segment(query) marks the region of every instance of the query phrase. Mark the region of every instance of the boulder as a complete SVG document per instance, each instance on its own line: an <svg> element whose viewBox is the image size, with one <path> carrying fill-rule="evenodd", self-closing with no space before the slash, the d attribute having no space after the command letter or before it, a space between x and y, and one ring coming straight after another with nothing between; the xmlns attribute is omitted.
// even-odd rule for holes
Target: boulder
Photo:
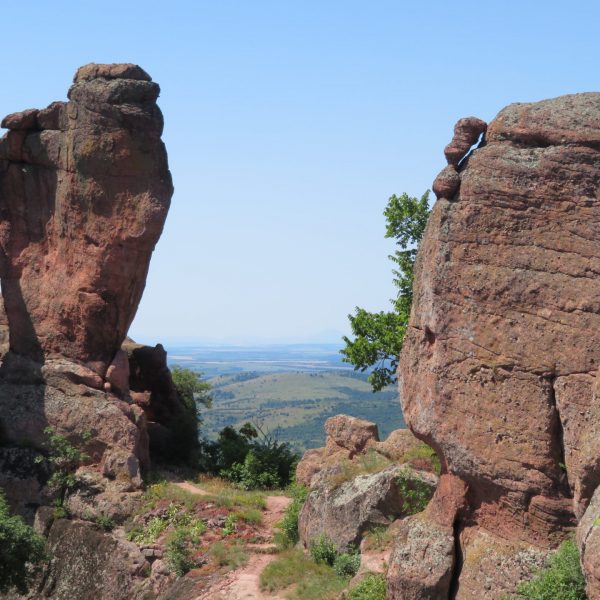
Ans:
<svg viewBox="0 0 600 600"><path fill-rule="evenodd" d="M401 522L386 577L387 596L388 600L442 600L450 597L450 593L455 562L455 547L452 527L445 527L427 519L426 514L419 514L405 519Z"/></svg>
<svg viewBox="0 0 600 600"><path fill-rule="evenodd" d="M150 573L151 567L137 546L133 543L117 537L110 533L101 531L91 523L59 519L52 524L48 540L48 549L52 557L45 576L35 597L40 598L50 597L54 600L139 600L147 597L147 577Z"/></svg>
<svg viewBox="0 0 600 600"><path fill-rule="evenodd" d="M350 462L354 463L367 453L374 451L389 461L403 463L408 462L418 470L435 471L431 460L420 455L419 451L424 445L407 429L399 429L390 433L386 440L380 442L377 425L371 422L346 415L337 415L328 419L325 424L326 444L324 448L309 449L305 452L296 469L296 481L310 488L317 483L322 472L328 476Z"/></svg>
<svg viewBox="0 0 600 600"><path fill-rule="evenodd" d="M326 446L334 451L338 449L344 449L348 451L350 458L364 450L370 442L379 442L379 437L377 425L371 422L346 415L337 415L328 419L325 423L325 431L327 435L326 442Z"/></svg>
<svg viewBox="0 0 600 600"><path fill-rule="evenodd" d="M430 473L414 471L408 467L392 466L378 472L360 475L340 484L323 476L308 496L300 513L298 526L301 541L307 548L314 539L325 533L341 551L352 545L358 547L364 534L369 528L379 525L389 525L396 519L407 514L407 506L398 483L401 476L424 484L432 493L438 479Z"/></svg>
<svg viewBox="0 0 600 600"><path fill-rule="evenodd" d="M455 125L453 138L443 151L450 166L458 166L459 162L466 156L470 149L486 131L488 125L483 121L476 117L467 117L459 120Z"/></svg>

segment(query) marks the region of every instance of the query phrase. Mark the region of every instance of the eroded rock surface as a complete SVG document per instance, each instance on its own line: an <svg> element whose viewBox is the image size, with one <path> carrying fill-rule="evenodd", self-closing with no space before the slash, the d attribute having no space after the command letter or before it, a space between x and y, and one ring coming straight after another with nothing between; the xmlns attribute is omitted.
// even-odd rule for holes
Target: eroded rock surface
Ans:
<svg viewBox="0 0 600 600"><path fill-rule="evenodd" d="M140 67L133 65L87 65L78 71L68 94L69 102L57 102L40 111L33 109L7 116L1 124L10 130L0 141L0 280L10 331L10 350L38 361L52 355L58 355L84 363L103 376L124 338L143 292L151 254L162 230L173 189L164 146L160 138L164 121L156 102L160 88Z"/></svg>
<svg viewBox="0 0 600 600"><path fill-rule="evenodd" d="M523 551L556 546L585 510L600 480L600 406L597 400L597 372L600 362L600 93L566 96L532 104L510 104L490 123L483 142L463 161L461 157L485 128L459 122L454 140L446 151L450 164L459 165L460 186L446 195L441 187L417 259L413 310L400 361L400 392L406 421L415 435L437 449L444 471L463 481L465 507L458 513L453 527L459 533L473 526L510 543L523 542ZM459 582L457 597L498 598L502 592L480 588L462 596ZM462 534L465 556L473 555L468 537Z"/></svg>
<svg viewBox="0 0 600 600"><path fill-rule="evenodd" d="M591 599L600 598L600 488L597 488L587 509L578 526L577 533L577 542L580 552L582 568L586 579L588 597Z"/></svg>
<svg viewBox="0 0 600 600"><path fill-rule="evenodd" d="M376 526L388 526L396 519L408 514L407 506L400 483L401 476L408 482L407 489L414 489L415 483L432 492L437 483L437 477L432 474L413 470L406 466L393 465L378 472L358 475L347 481L340 483L334 479L323 478L312 490L305 502L299 517L298 527L301 541L307 546L322 534L327 535L341 551L351 546L359 547L363 534L370 528Z"/></svg>

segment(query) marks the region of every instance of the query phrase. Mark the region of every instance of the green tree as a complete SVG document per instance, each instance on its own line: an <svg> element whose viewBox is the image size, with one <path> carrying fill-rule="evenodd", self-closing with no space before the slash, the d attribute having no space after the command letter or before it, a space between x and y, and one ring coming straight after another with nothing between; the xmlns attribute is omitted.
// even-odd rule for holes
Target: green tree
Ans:
<svg viewBox="0 0 600 600"><path fill-rule="evenodd" d="M164 458L171 461L195 464L198 460L199 443L198 436L198 428L201 421L198 408L200 404L208 408L212 406L211 386L209 382L202 380L201 373L189 369L176 366L171 371L173 383L182 402L184 410L173 418L168 426L171 431L172 442Z"/></svg>
<svg viewBox="0 0 600 600"><path fill-rule="evenodd" d="M176 366L171 369L172 379L179 395L187 408L192 409L197 411L197 402L208 408L212 407L211 385L209 382L202 380L202 374L187 368Z"/></svg>
<svg viewBox="0 0 600 600"><path fill-rule="evenodd" d="M0 490L0 593L8 593L12 588L24 595L27 591L29 581L33 573L33 567L43 561L46 557L46 551L45 540L39 535L18 516L11 516L4 494Z"/></svg>
<svg viewBox="0 0 600 600"><path fill-rule="evenodd" d="M386 238L395 238L398 248L394 254L389 256L394 264L393 280L398 292L396 298L391 300L393 310L373 313L357 306L354 314L348 315L354 339L344 336L345 347L341 351L344 356L344 361L353 364L356 370L365 371L372 368L368 379L375 392L395 382L397 363L409 320L413 296L412 292L415 261L419 244L423 236L429 215L429 190L419 198L409 196L405 193L398 197L394 195L390 197L384 212L386 220Z"/></svg>

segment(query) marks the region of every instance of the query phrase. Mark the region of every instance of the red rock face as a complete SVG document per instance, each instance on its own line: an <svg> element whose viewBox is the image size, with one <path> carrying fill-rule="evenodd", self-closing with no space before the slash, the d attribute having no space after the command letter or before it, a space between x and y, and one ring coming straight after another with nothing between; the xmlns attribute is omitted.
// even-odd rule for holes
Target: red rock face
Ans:
<svg viewBox="0 0 600 600"><path fill-rule="evenodd" d="M10 331L11 351L39 361L50 355L61 355L87 364L102 375L124 339L143 292L151 254L163 228L173 189L165 149L160 139L163 122L156 100L160 89L140 67L133 65L88 65L78 70L69 93L69 103L55 102L42 111L30 110L7 116L1 124L11 130L0 140L0 279Z"/></svg>
<svg viewBox="0 0 600 600"><path fill-rule="evenodd" d="M517 104L506 107L488 127L484 143L459 165L460 185L446 185L447 176L437 181L439 197L431 216L417 262L413 311L399 366L400 391L405 419L415 434L438 450L444 471L463 480L467 491L459 527L477 526L507 540L518 540L542 547L556 544L583 513L600 479L600 407L596 391L600 346L600 93L589 93L562 97L533 104ZM471 137L460 134L464 153L484 128L478 125ZM455 166L461 159L454 151L448 159Z"/></svg>

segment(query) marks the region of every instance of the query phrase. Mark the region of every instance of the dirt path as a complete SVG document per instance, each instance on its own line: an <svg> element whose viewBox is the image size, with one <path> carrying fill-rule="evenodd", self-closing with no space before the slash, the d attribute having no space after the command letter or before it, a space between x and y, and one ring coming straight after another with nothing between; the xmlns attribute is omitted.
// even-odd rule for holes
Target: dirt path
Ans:
<svg viewBox="0 0 600 600"><path fill-rule="evenodd" d="M260 575L266 566L276 558L275 554L265 553L272 549L272 544L257 544L248 546L250 557L246 565L228 573L223 579L216 582L194 600L284 600L282 596L272 595L261 591L259 583ZM290 503L292 498L284 496L266 496L266 507L263 513L262 533L265 539L273 540L274 525L283 518L285 510ZM188 482L180 482L175 485L188 492L200 495L211 495L198 486Z"/></svg>

